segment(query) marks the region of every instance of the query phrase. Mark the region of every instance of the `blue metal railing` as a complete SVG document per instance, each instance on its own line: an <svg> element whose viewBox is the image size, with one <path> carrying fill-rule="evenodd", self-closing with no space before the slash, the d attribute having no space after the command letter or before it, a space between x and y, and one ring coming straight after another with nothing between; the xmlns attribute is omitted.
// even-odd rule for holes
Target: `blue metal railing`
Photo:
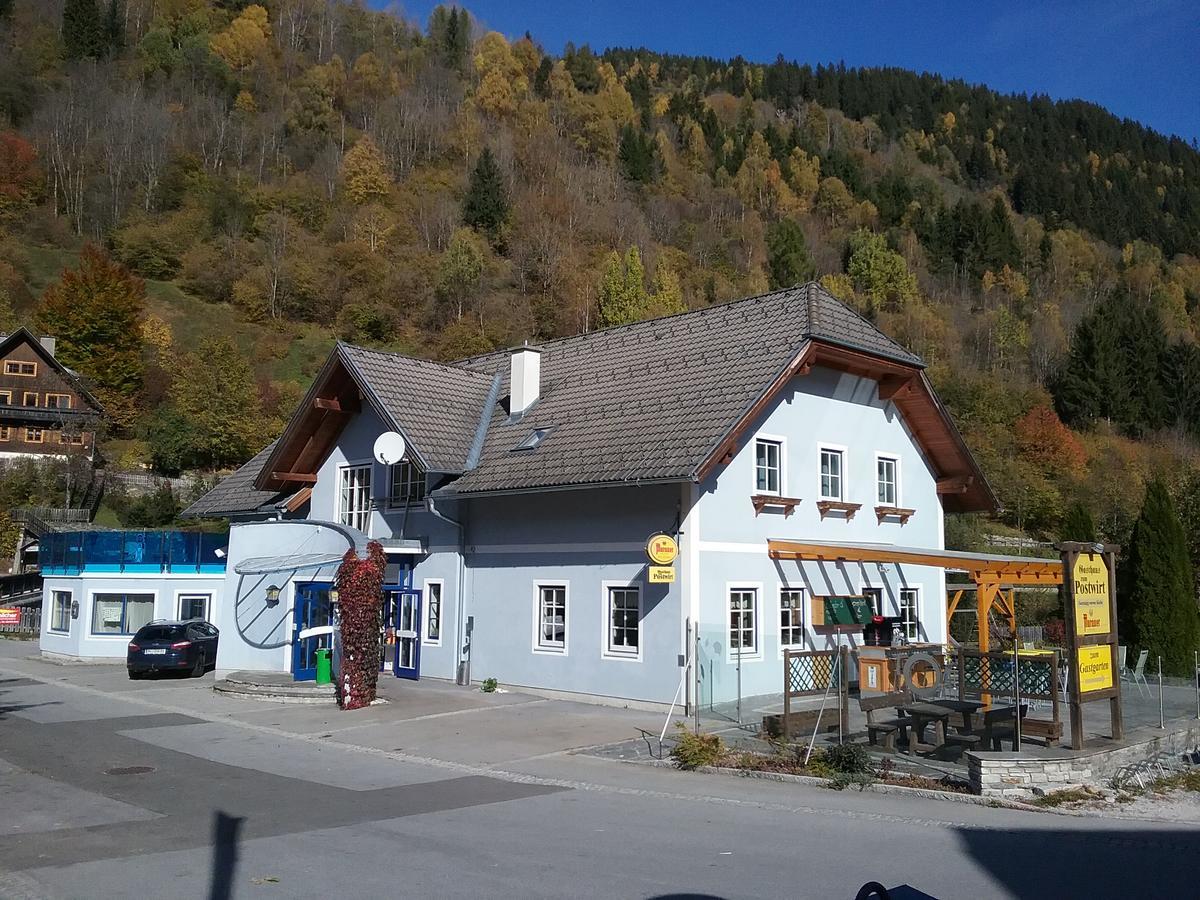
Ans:
<svg viewBox="0 0 1200 900"><path fill-rule="evenodd" d="M227 544L227 535L220 533L165 531L126 531L72 531L47 533L39 540L39 565L43 574L72 575L86 571L101 572L176 572L219 573L225 571L225 560L215 553Z"/></svg>

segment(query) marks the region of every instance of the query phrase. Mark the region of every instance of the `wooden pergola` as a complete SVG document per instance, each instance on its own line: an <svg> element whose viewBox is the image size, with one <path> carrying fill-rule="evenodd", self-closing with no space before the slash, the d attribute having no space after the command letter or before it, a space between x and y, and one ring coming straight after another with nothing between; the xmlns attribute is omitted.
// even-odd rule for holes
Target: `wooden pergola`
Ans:
<svg viewBox="0 0 1200 900"><path fill-rule="evenodd" d="M768 539L768 554L771 559L840 563L906 564L935 567L967 573L975 584L979 650L986 653L990 647L988 616L993 608L1008 621L1015 636L1016 632L1016 615L1012 588L1016 586L1060 586L1063 582L1062 560L903 547L879 544L846 544ZM947 606L947 623L958 607L965 591L959 589Z"/></svg>

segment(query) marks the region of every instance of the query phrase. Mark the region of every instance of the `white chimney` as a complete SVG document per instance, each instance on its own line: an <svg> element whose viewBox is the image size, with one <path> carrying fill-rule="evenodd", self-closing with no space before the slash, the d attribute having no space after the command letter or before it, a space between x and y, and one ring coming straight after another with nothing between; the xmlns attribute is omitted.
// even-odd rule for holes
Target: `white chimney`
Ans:
<svg viewBox="0 0 1200 900"><path fill-rule="evenodd" d="M55 355L56 347L56 338L52 336L41 336L39 340L44 349L53 357Z"/></svg>
<svg viewBox="0 0 1200 900"><path fill-rule="evenodd" d="M511 416L519 416L526 412L538 398L540 393L540 350L526 345L511 350L510 371L510 406L509 411Z"/></svg>

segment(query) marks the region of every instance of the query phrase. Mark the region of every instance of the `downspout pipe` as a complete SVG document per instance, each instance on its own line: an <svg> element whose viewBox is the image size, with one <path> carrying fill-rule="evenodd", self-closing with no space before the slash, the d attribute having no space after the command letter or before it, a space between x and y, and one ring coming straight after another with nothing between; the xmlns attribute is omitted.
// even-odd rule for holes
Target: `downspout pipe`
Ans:
<svg viewBox="0 0 1200 900"><path fill-rule="evenodd" d="M437 509L433 495L427 495L426 500L426 508L432 515L456 529L458 534L458 573L456 581L456 682L461 685L470 685L469 655L465 651L468 638L466 631L465 615L465 530L462 523L447 516Z"/></svg>

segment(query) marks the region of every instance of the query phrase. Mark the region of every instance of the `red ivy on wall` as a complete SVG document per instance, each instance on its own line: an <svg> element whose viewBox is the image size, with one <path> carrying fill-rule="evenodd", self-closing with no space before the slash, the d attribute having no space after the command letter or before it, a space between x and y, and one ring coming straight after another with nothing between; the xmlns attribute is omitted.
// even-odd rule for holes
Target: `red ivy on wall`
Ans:
<svg viewBox="0 0 1200 900"><path fill-rule="evenodd" d="M338 704L342 709L355 709L367 706L375 699L380 665L380 617L386 558L379 542L373 541L368 544L368 553L365 559L358 557L352 547L345 555L336 577L339 605L342 652L341 663L341 680L337 687Z"/></svg>

